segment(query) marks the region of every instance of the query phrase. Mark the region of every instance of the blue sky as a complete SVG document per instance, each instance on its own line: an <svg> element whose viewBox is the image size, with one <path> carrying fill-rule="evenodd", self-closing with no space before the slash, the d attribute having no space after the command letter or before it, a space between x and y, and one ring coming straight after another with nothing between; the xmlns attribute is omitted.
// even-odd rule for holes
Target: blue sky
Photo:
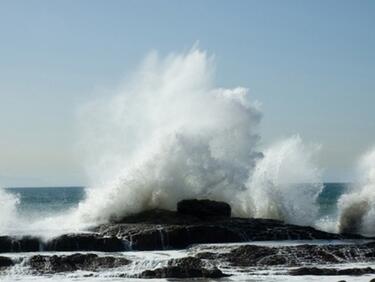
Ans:
<svg viewBox="0 0 375 282"><path fill-rule="evenodd" d="M324 179L330 181L351 180L357 157L375 144L375 54L375 1L164 1L82 1L2 0L0 5L0 182L6 186L41 185L84 185L84 172L74 150L77 139L75 114L79 106L101 92L116 88L123 78L133 70L149 51L158 50L162 55L172 52L186 51L198 41L200 47L215 55L217 68L217 84L223 87L245 86L250 88L252 95L263 104L264 117L261 127L264 145L298 132L303 139L323 145L318 164L324 169Z"/></svg>

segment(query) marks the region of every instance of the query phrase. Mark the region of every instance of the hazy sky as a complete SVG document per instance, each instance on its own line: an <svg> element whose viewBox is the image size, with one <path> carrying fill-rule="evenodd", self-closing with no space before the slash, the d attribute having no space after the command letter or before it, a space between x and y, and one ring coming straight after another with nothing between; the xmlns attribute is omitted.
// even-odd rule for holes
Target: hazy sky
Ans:
<svg viewBox="0 0 375 282"><path fill-rule="evenodd" d="M149 51L158 50L163 55L173 52L186 51L198 41L201 48L216 55L217 85L224 87L246 86L250 88L253 97L262 102L264 115L261 128L263 145L298 132L306 140L323 145L318 161L324 170L324 180L352 180L354 164L359 155L375 144L375 1L200 1L72 1L0 0L0 182L6 186L41 185L80 185L85 183L84 172L74 150L77 141L76 122L77 108L100 93L109 93L118 86L122 79L133 70Z"/></svg>

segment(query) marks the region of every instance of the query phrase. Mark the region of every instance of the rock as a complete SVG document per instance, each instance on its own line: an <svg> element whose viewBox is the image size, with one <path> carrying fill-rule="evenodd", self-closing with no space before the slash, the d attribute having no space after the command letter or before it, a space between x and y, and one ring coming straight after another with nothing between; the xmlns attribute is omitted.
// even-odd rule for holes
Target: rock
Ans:
<svg viewBox="0 0 375 282"><path fill-rule="evenodd" d="M185 215L177 212L158 210L153 210L121 219L121 222L102 224L92 230L104 236L108 236L112 237L117 236L128 242L130 248L134 250L147 250L180 249L185 248L192 244L207 243L224 243L254 241L285 240L340 239L350 239L364 238L358 235L344 234L334 234L320 231L310 227L286 224L280 221L267 219L237 218L221 217L201 218L191 215Z"/></svg>
<svg viewBox="0 0 375 282"><path fill-rule="evenodd" d="M220 202L208 200L207 199L203 200L192 199L190 200L183 200L177 203L177 212L181 214L195 216L200 218L215 217L231 217L231 209L230 205L224 202Z"/></svg>
<svg viewBox="0 0 375 282"><path fill-rule="evenodd" d="M219 260L223 262L228 262L234 266L247 267L280 265L288 267L298 266L306 264L326 264L360 262L375 262L375 257L367 255L374 253L374 243L365 243L363 244L335 245L308 245L286 246L272 247L252 245L246 245L237 247L226 253L216 254L208 252L203 252L196 255L196 257L212 261Z"/></svg>
<svg viewBox="0 0 375 282"><path fill-rule="evenodd" d="M49 251L95 251L110 252L123 251L127 250L122 240L113 236L108 237L95 234L85 233L87 234L68 234L57 237L47 242L44 247L44 250Z"/></svg>
<svg viewBox="0 0 375 282"><path fill-rule="evenodd" d="M177 266L170 266L168 267L159 268L152 270L147 270L143 272L139 275L139 278L215 278L228 277L223 272L216 268L210 269L206 269L202 268L196 269L184 268Z"/></svg>
<svg viewBox="0 0 375 282"><path fill-rule="evenodd" d="M0 269L10 267L8 266L13 266L14 264L14 262L12 261L13 260L7 257L0 256Z"/></svg>
<svg viewBox="0 0 375 282"><path fill-rule="evenodd" d="M372 267L362 268L353 268L341 269L329 268L307 267L302 267L300 268L294 269L289 271L290 276L291 275L322 275L326 276L337 275L353 275L357 276L367 274L373 274L375 273L375 269L371 268Z"/></svg>
<svg viewBox="0 0 375 282"><path fill-rule="evenodd" d="M40 249L40 242L39 238L27 236L22 237L18 237L0 236L0 253L19 252L32 252L39 251Z"/></svg>
<svg viewBox="0 0 375 282"><path fill-rule="evenodd" d="M185 258L172 260L168 262L168 266L151 270L147 270L138 275L139 278L218 278L230 276L223 273L222 271L215 267L205 268L204 265L200 259L192 257L187 257Z"/></svg>
<svg viewBox="0 0 375 282"><path fill-rule="evenodd" d="M178 212L156 209L125 217L119 220L100 225L92 229L90 233L67 234L54 238L47 242L42 241L38 238L28 237L15 238L6 236L0 236L0 253L9 252L63 251L95 251L112 252L132 250L149 250L182 249L194 244L243 242L254 241L287 240L303 240L324 239L328 240L351 239L365 239L361 236L350 234L336 234L320 231L311 227L286 224L281 221L268 219L238 218L230 217L230 206L225 203L206 200L185 200L178 203ZM282 258L274 257L263 261L267 264L276 264L281 262ZM375 246L372 252L367 252L366 256L375 258ZM316 254L322 256L328 255L324 252ZM335 262L335 255L330 259Z"/></svg>
<svg viewBox="0 0 375 282"><path fill-rule="evenodd" d="M110 256L100 257L95 254L82 254L78 253L73 255L63 256L56 256L58 255L48 256L38 255L34 256L29 259L28 264L30 268L37 272L42 274L49 273L70 272L78 270L92 271L96 271L102 269L113 268L118 267L129 264L131 262L125 258L115 257Z"/></svg>

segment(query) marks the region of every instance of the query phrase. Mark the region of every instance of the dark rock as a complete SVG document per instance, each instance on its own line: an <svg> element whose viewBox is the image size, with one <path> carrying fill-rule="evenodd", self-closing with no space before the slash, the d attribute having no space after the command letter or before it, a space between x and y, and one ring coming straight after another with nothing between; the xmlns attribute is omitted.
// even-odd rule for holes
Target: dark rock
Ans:
<svg viewBox="0 0 375 282"><path fill-rule="evenodd" d="M38 255L34 256L29 259L28 263L31 268L38 273L51 273L66 272L70 272L78 270L95 271L102 269L113 268L118 267L129 264L131 262L125 258L115 257L110 256L100 257L95 254L81 254L77 253L72 255L64 256L59 256L55 255L51 256L46 256Z"/></svg>
<svg viewBox="0 0 375 282"><path fill-rule="evenodd" d="M320 231L310 227L286 224L279 220L244 218L230 218L230 206L225 203L203 200L185 200L178 203L178 212L169 211L158 209L143 212L123 218L119 221L103 224L92 229L92 233L72 234L66 234L55 238L45 243L38 238L30 237L13 238L6 236L0 236L0 253L9 252L66 251L98 251L111 252L132 250L148 250L181 249L193 244L242 242L255 241L286 240L303 240L324 239L328 240L339 239L365 239L361 236L350 234L336 234ZM340 257L341 253L331 255L325 252L315 254L322 256L330 256L333 263L336 255ZM274 257L271 262L268 258L264 263L271 264L276 264L283 259ZM364 254L369 257L375 257L375 246L372 251Z"/></svg>
<svg viewBox="0 0 375 282"><path fill-rule="evenodd" d="M286 246L273 247L250 245L239 246L227 253L223 253L219 255L205 252L196 255L196 257L211 260L220 260L228 262L234 266L248 267L257 266L262 266L281 265L289 267L294 266L299 266L307 263L310 264L328 264L339 263L362 262L375 262L375 257L366 255L374 252L374 243L364 243L362 244L336 245L308 245Z"/></svg>
<svg viewBox="0 0 375 282"><path fill-rule="evenodd" d="M39 238L27 236L23 237L18 237L0 236L0 253L17 252L32 252L39 251L40 249L40 242Z"/></svg>
<svg viewBox="0 0 375 282"><path fill-rule="evenodd" d="M307 267L300 267L302 268L293 269L289 271L290 276L291 275L322 275L326 276L339 275L352 275L357 276L367 274L373 274L375 273L375 269L371 268L372 267L362 268L355 268L341 269L329 268Z"/></svg>
<svg viewBox="0 0 375 282"><path fill-rule="evenodd" d="M128 216L117 220L113 220L113 223L122 223L137 224L141 223L144 224L177 225L182 225L191 224L195 222L200 222L201 220L200 218L195 216L177 213L174 211L165 210L161 209L153 209L151 210L143 211L139 213Z"/></svg>
<svg viewBox="0 0 375 282"><path fill-rule="evenodd" d="M7 257L0 256L0 269L5 268L11 266L15 265L14 264L14 262L12 261L13 260Z"/></svg>
<svg viewBox="0 0 375 282"><path fill-rule="evenodd" d="M147 270L138 275L139 278L218 278L230 276L223 273L222 271L215 267L205 268L204 265L200 259L192 257L187 257L185 258L172 260L168 262L168 267L159 268L152 270Z"/></svg>
<svg viewBox="0 0 375 282"><path fill-rule="evenodd" d="M97 234L92 234L88 233L86 234L68 234L57 237L47 242L43 248L47 251L99 251L108 252L125 251L126 247L121 239L117 238L113 236L109 237L101 236Z"/></svg>
<svg viewBox="0 0 375 282"><path fill-rule="evenodd" d="M181 214L195 216L200 218L213 217L231 217L231 209L230 205L224 202L220 202L208 200L207 199L203 200L192 199L190 200L183 200L177 203L177 212Z"/></svg>
<svg viewBox="0 0 375 282"><path fill-rule="evenodd" d="M153 270L147 270L143 272L139 275L139 278L217 278L226 277L229 276L225 274L217 268L209 269L203 269L205 268L195 269L184 268L177 266L171 266L169 267L158 268Z"/></svg>
<svg viewBox="0 0 375 282"><path fill-rule="evenodd" d="M291 225L276 220L236 218L223 217L199 218L195 216L182 214L175 212L159 210L153 210L121 219L121 223L110 223L101 225L92 230L104 236L117 236L127 241L130 247L134 250L145 250L178 249L185 248L192 244L207 243L222 243L255 241L284 240L341 239L351 239L364 238L358 235L344 234L334 234L320 231L310 227Z"/></svg>

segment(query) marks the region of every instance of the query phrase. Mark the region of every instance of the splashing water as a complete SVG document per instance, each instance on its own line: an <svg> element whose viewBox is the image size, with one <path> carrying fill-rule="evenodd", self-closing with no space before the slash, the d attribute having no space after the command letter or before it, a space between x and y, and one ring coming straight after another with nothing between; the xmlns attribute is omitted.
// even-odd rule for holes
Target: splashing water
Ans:
<svg viewBox="0 0 375 282"><path fill-rule="evenodd" d="M177 201L186 198L207 198L226 201L231 204L236 215L278 218L295 223L309 224L305 220L315 215L314 201L322 186L308 183L319 183L319 175L311 160L311 153L298 137L293 137L266 150L264 155L257 150L259 138L257 128L261 118L259 103L251 101L247 89L239 87L234 89L216 88L213 84L213 61L206 53L194 48L186 54L170 56L163 60L153 53L148 57L131 81L116 95L108 99L97 100L84 108L82 114L84 139L83 143L88 153L89 174L92 178L93 186L87 191L88 199L79 205L78 214L82 221L105 221L112 217L119 218L142 210L156 207L174 209Z"/></svg>
<svg viewBox="0 0 375 282"><path fill-rule="evenodd" d="M79 114L82 136L82 148L91 184L86 190L86 196L77 209L18 225L27 226L34 234L38 230L46 237L82 228L152 208L175 209L177 201L188 198L207 198L229 202L235 216L272 218L303 225L313 225L317 215L316 198L322 188L319 171L312 160L317 148L304 145L300 137L294 136L271 146L262 153L258 148L259 139L258 126L262 116L259 103L251 100L248 89L240 87L228 90L214 86L214 60L204 52L194 48L185 54L173 54L161 60L156 54L149 55L136 73L115 95L98 99L84 106ZM7 203L0 208L0 226L13 220L17 199L6 194L0 190L0 201Z"/></svg>
<svg viewBox="0 0 375 282"><path fill-rule="evenodd" d="M340 218L339 216L338 228L340 232L361 233L361 234L374 235L375 233L375 207L373 204L375 201L375 147L361 158L359 169L361 176L359 184L354 185L351 192L342 196L339 200Z"/></svg>
<svg viewBox="0 0 375 282"><path fill-rule="evenodd" d="M255 217L279 219L284 220L290 223L305 225L314 225L318 215L318 208L316 204L317 197L324 187L320 182L320 171L314 166L313 157L313 153L319 148L304 145L299 136L294 136L290 138L277 143L264 152L264 158L258 161L253 174L249 179L247 184L246 199L245 207L249 207L248 202L253 202L252 211L246 211Z"/></svg>
<svg viewBox="0 0 375 282"><path fill-rule="evenodd" d="M19 202L19 199L14 195L7 193L4 189L0 188L0 234L4 233L6 229L7 230L11 229L16 223L17 216L16 215L17 210L17 206Z"/></svg>

